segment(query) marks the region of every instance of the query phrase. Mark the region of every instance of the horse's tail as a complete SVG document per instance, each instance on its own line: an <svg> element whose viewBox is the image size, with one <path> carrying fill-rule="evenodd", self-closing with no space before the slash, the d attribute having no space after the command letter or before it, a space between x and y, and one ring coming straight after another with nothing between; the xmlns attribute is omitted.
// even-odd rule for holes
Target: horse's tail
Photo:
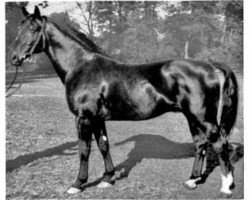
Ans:
<svg viewBox="0 0 250 200"><path fill-rule="evenodd" d="M219 64L217 63L216 67L223 71L224 77L224 83L219 83L223 85L220 86L221 90L220 95L221 95L218 107L218 113L220 109L221 114L220 115L219 126L220 134L225 137L229 135L231 130L235 123L237 115L238 103L238 86L236 77L234 73L224 65L223 64Z"/></svg>

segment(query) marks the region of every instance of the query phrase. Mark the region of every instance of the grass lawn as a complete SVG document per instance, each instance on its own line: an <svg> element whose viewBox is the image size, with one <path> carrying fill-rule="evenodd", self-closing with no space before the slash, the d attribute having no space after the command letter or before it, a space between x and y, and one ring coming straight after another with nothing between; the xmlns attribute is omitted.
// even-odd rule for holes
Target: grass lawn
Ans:
<svg viewBox="0 0 250 200"><path fill-rule="evenodd" d="M74 124L74 117L69 111L66 103L64 87L58 78L29 77L27 82L20 88L17 93L6 100L6 166L7 170L6 189L7 199L80 199L84 198L99 199L124 198L163 199L178 198L183 199L220 198L219 193L221 185L221 175L218 166L203 185L199 185L196 190L188 191L182 185L182 181L189 178L193 163L193 148L191 135L186 120L182 114L174 113L169 113L151 120L136 122L107 122L107 128L114 165L122 170L126 169L130 170L128 177L117 181L112 187L105 189L100 189L96 187L95 181L101 177L104 171L104 163L94 140L89 165L89 185L82 193L75 195L69 195L65 193L75 180L78 172L79 163L77 151L77 137ZM237 123L230 138L230 142L243 143L243 122L242 77L238 76L240 88L240 98L238 118ZM243 158L235 164L235 179L236 187L232 198L243 198Z"/></svg>

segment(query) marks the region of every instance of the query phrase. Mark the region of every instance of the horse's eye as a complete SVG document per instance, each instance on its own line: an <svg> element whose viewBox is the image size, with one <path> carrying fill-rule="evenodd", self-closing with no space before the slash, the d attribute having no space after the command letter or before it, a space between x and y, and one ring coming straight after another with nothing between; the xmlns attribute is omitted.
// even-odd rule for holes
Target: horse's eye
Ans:
<svg viewBox="0 0 250 200"><path fill-rule="evenodd" d="M31 32L35 32L39 30L39 26L35 25L31 25L30 28Z"/></svg>
<svg viewBox="0 0 250 200"><path fill-rule="evenodd" d="M31 22L30 25L30 29L33 33L34 32L39 30L39 27L37 23Z"/></svg>
<svg viewBox="0 0 250 200"><path fill-rule="evenodd" d="M35 32L37 29L37 27L30 27L30 31L33 32Z"/></svg>

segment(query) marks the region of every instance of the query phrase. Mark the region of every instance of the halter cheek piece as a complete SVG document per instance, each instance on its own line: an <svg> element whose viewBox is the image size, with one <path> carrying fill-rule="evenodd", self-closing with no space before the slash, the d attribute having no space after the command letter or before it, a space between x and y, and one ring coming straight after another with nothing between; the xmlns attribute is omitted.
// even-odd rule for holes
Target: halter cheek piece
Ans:
<svg viewBox="0 0 250 200"><path fill-rule="evenodd" d="M28 53L24 55L24 59L28 58L28 57L32 56L40 41L42 38L43 44L43 50L45 49L46 43L45 31L46 25L46 18L44 17L42 18L41 29L37 38L34 44L29 53Z"/></svg>

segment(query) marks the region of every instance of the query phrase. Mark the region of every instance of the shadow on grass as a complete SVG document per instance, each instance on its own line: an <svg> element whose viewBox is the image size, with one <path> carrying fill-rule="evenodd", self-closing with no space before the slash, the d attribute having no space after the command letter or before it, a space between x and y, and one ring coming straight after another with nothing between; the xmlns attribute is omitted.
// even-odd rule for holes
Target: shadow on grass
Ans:
<svg viewBox="0 0 250 200"><path fill-rule="evenodd" d="M128 154L126 160L119 164L114 168L121 174L117 176L114 179L119 180L128 177L131 170L145 158L148 159L182 159L187 158L194 157L194 147L193 143L182 143L174 142L162 136L157 135L143 134L139 134L131 137L123 141L114 144L115 147L125 144L129 142L134 142L134 147ZM65 153L65 150L70 150L77 146L78 142L70 142L51 148L47 149L44 151L26 155L20 156L12 160L8 160L6 163L6 171L11 172L38 159L46 157L50 157L55 155L59 155L64 156L74 155L76 153ZM205 181L209 174L213 171L215 167L219 165L218 157L210 145L207 152L207 167L204 173L203 181ZM243 156L243 150L244 146L239 143L229 143L229 149L230 159L233 164L240 160ZM98 185L102 180L102 176L96 180L83 185L83 188L86 188Z"/></svg>
<svg viewBox="0 0 250 200"><path fill-rule="evenodd" d="M152 159L180 159L194 157L195 154L194 149L194 143L180 143L169 140L162 136L145 134L133 136L123 141L116 143L115 146L122 145L129 142L135 142L134 147L127 156L128 158L119 164L115 167L117 171L120 171L120 175L115 179L119 180L128 177L131 170L145 158ZM203 180L204 182L212 171L219 165L219 161L218 156L213 149L211 144L209 144L207 152L207 166L203 175ZM239 143L229 143L229 154L231 163L235 163L239 161L243 156L243 152L244 146ZM190 171L191 174L191 168Z"/></svg>
<svg viewBox="0 0 250 200"><path fill-rule="evenodd" d="M129 142L134 142L135 144L134 148L131 150L127 156L128 158L124 161L115 167L115 168L118 173L123 169L123 172L114 179L118 180L127 177L130 171L145 158L150 159L179 159L193 157L194 155L194 147L193 143L177 143L165 138L165 137L157 135L143 134L139 134L141 135L136 135L129 138L121 142L115 143L114 146L119 146ZM84 189L90 187L98 185L102 181L102 177L94 181L86 184L83 187Z"/></svg>
<svg viewBox="0 0 250 200"><path fill-rule="evenodd" d="M145 158L150 159L178 159L189 158L194 156L194 147L193 143L182 143L174 142L162 136L156 135L142 134L140 135L133 136L121 142L116 143L115 146L122 145L129 142L134 142L134 147L127 156L128 158L118 165L116 166L116 170L123 171L121 177L127 177L132 168L133 168L138 164Z"/></svg>
<svg viewBox="0 0 250 200"><path fill-rule="evenodd" d="M77 146L78 142L68 142L61 145L51 148L45 150L40 152L37 152L30 154L19 156L16 158L12 160L7 160L6 163L6 172L11 172L19 168L24 165L26 165L38 159L46 157L50 157L55 155L64 156L64 155L67 156L73 155L76 153L66 153L63 151L68 150L69 150L76 146Z"/></svg>

